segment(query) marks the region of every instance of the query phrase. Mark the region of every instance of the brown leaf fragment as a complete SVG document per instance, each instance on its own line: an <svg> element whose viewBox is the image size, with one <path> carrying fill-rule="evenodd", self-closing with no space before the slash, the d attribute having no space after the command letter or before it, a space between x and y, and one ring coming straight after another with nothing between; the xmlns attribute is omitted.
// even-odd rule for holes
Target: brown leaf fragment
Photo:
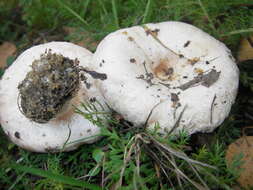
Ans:
<svg viewBox="0 0 253 190"><path fill-rule="evenodd" d="M14 55L16 51L17 50L15 45L12 43L8 42L4 42L1 46L0 44L0 68L4 68L7 64L7 58L10 56Z"/></svg>
<svg viewBox="0 0 253 190"><path fill-rule="evenodd" d="M253 59L253 33L252 35L246 38L244 38L241 40L239 49L237 57L238 61L240 62L248 60Z"/></svg>
<svg viewBox="0 0 253 190"><path fill-rule="evenodd" d="M242 155L242 159L240 160L240 164L237 168L240 174L238 179L237 180L239 184L247 190L253 187L253 182L252 178L253 174L253 136L243 136L235 141L234 143L230 144L226 152L226 160L228 168L233 166L232 164L235 159Z"/></svg>
<svg viewBox="0 0 253 190"><path fill-rule="evenodd" d="M220 72L215 71L217 70L212 69L211 71L205 74L200 74L195 77L191 80L179 86L178 88L182 90L186 90L187 89L197 85L202 85L206 87L210 87L211 86L219 79L220 73Z"/></svg>

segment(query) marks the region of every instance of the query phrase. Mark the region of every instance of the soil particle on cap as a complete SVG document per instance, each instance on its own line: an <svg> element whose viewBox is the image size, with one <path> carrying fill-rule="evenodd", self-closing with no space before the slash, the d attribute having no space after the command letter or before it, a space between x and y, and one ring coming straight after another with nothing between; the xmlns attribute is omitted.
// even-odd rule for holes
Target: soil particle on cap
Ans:
<svg viewBox="0 0 253 190"><path fill-rule="evenodd" d="M99 64L99 67L102 67L105 62L105 60L103 58L102 60Z"/></svg>
<svg viewBox="0 0 253 190"><path fill-rule="evenodd" d="M20 133L16 131L14 134L14 136L18 139L22 138L20 137Z"/></svg>
<svg viewBox="0 0 253 190"><path fill-rule="evenodd" d="M133 58L131 58L130 61L132 63L136 63L136 60Z"/></svg>
<svg viewBox="0 0 253 190"><path fill-rule="evenodd" d="M173 108L177 108L182 104L179 103L179 99L178 94L174 93L171 93L171 94L170 98L171 96L172 106Z"/></svg>
<svg viewBox="0 0 253 190"><path fill-rule="evenodd" d="M88 100L92 103L96 102L96 97L93 97Z"/></svg>
<svg viewBox="0 0 253 190"><path fill-rule="evenodd" d="M138 79L144 79L144 75L142 74L136 77Z"/></svg>
<svg viewBox="0 0 253 190"><path fill-rule="evenodd" d="M184 58L184 55L182 54L177 55L180 57L178 58Z"/></svg>
<svg viewBox="0 0 253 190"><path fill-rule="evenodd" d="M89 129L85 132L90 133L91 133L91 129Z"/></svg>
<svg viewBox="0 0 253 190"><path fill-rule="evenodd" d="M174 102L178 102L179 100L179 98L177 94L175 93L171 93L171 101Z"/></svg>
<svg viewBox="0 0 253 190"><path fill-rule="evenodd" d="M134 41L134 38L130 36L128 38L129 41Z"/></svg>
<svg viewBox="0 0 253 190"><path fill-rule="evenodd" d="M184 45L184 48L188 47L191 42L191 41L188 40Z"/></svg>
<svg viewBox="0 0 253 190"><path fill-rule="evenodd" d="M205 62L207 65L211 63L208 61Z"/></svg>
<svg viewBox="0 0 253 190"><path fill-rule="evenodd" d="M20 102L20 110L25 116L33 121L40 123L45 123L54 117L59 113L65 103L69 100L75 95L79 88L79 80L80 82L78 65L79 61L76 59L72 60L60 54L52 53L50 50L41 55L40 59L36 60L32 63L32 70L28 72L25 78L18 86L21 101Z"/></svg>
<svg viewBox="0 0 253 190"><path fill-rule="evenodd" d="M88 79L82 72L80 75L80 80L83 81L87 89L91 89L89 88L93 85L86 80Z"/></svg>
<svg viewBox="0 0 253 190"><path fill-rule="evenodd" d="M87 89L90 89L92 85L93 84L86 82L88 81L84 81L84 83Z"/></svg>

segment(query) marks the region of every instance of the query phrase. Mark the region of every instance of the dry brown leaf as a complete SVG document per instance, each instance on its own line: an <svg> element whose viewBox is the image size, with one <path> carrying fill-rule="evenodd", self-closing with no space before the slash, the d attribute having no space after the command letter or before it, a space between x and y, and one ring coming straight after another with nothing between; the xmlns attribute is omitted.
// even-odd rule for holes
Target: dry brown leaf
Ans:
<svg viewBox="0 0 253 190"><path fill-rule="evenodd" d="M99 42L94 40L91 36L91 34L89 32L85 31L79 32L76 28L64 26L63 29L64 32L69 35L73 34L77 34L82 36L81 40L71 40L71 42L75 44L86 48L90 50L95 50Z"/></svg>
<svg viewBox="0 0 253 190"><path fill-rule="evenodd" d="M14 55L14 54L16 51L16 46L12 43L8 42L4 42L1 46L0 44L0 68L4 68L7 64L7 58L10 56Z"/></svg>
<svg viewBox="0 0 253 190"><path fill-rule="evenodd" d="M243 156L241 162L242 160L242 163L238 169L240 169L240 175L238 179L237 180L240 185L245 188L248 189L251 187L253 187L253 136L243 136L235 141L234 143L230 144L228 148L226 153L226 157L227 165L230 166L235 156L242 154Z"/></svg>
<svg viewBox="0 0 253 190"><path fill-rule="evenodd" d="M237 57L238 61L240 62L248 60L253 59L253 34L247 38L243 38L241 41L240 46Z"/></svg>

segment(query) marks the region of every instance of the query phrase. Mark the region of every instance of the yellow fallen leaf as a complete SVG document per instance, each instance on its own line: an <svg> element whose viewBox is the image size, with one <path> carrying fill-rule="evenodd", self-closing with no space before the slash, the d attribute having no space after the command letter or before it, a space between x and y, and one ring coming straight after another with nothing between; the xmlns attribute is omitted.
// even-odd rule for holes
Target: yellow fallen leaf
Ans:
<svg viewBox="0 0 253 190"><path fill-rule="evenodd" d="M17 50L15 45L12 43L8 42L4 42L1 46L0 44L0 68L4 68L7 64L7 58L10 56L14 55L14 54L16 51Z"/></svg>
<svg viewBox="0 0 253 190"><path fill-rule="evenodd" d="M228 167L231 167L232 162L236 156L242 156L241 165L237 168L240 173L239 177L237 180L240 185L246 189L250 189L250 187L253 187L253 140L253 136L243 136L235 141L234 143L230 144L227 150L226 155L226 160Z"/></svg>
<svg viewBox="0 0 253 190"><path fill-rule="evenodd" d="M248 60L253 59L253 34L247 38L243 38L241 41L239 51L238 50L237 60L240 62Z"/></svg>

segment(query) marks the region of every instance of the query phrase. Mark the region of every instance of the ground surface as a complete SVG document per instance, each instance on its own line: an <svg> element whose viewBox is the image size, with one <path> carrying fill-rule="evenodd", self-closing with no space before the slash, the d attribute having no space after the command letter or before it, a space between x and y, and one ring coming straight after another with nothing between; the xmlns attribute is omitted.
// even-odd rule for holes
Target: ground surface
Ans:
<svg viewBox="0 0 253 190"><path fill-rule="evenodd" d="M241 39L248 38L253 32L253 4L251 0L176 0L138 0L76 0L72 1L62 0L35 0L31 1L21 0L11 0L7 1L0 1L0 46L7 43L8 51L3 55L7 58L7 65L1 61L1 73L24 50L30 46L55 40L62 40L74 42L94 51L99 41L109 33L120 28L151 22L174 20L183 21L197 26L223 42L232 50L234 56L237 57ZM120 125L118 120L113 128L109 127L103 130L104 138L97 143L90 145L85 145L70 153L48 154L36 154L25 151L12 144L0 129L0 189L18 190L25 189L99 189L99 185L105 189L152 189L180 189L177 182L172 186L169 180L177 180L175 173L168 172L170 176L166 177L165 173L160 172L161 167L152 156L152 146L140 154L141 165L135 162L138 155L133 156L127 163L124 157L124 151L128 150L129 140L134 138L137 133L118 130L122 125L127 128L126 122ZM184 151L189 157L217 167L218 171L209 168L199 173L210 189L235 189L237 172L226 167L225 158L225 152L229 144L242 135L243 127L252 125L253 111L253 60L238 63L241 73L240 87L237 100L228 118L215 132L208 134L196 134L188 138L183 133L177 141L169 139L161 139L155 136L157 140L153 142L154 148L157 141L162 142L178 150ZM176 161L178 167L190 178L196 181L200 180L188 168L187 162L180 159ZM184 182L182 189L196 189L190 183ZM122 185L117 185L122 175ZM125 171L121 176L122 167L125 167ZM1 49L0 55L7 47ZM15 163L19 165L9 165Z"/></svg>

